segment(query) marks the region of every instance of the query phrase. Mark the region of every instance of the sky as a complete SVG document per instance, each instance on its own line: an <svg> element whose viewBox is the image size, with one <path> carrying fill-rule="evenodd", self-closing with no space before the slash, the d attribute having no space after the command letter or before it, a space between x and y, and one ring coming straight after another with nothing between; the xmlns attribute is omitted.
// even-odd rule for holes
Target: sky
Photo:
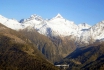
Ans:
<svg viewBox="0 0 104 70"><path fill-rule="evenodd" d="M0 15L1 15L8 18L13 18L19 21L21 19L25 19L30 17L30 15L36 14L44 18L45 19L50 19L54 17L59 13L66 19L72 21L76 22L75 23L75 24L86 23L90 25L93 25L103 20L104 20L104 0L0 0Z"/></svg>

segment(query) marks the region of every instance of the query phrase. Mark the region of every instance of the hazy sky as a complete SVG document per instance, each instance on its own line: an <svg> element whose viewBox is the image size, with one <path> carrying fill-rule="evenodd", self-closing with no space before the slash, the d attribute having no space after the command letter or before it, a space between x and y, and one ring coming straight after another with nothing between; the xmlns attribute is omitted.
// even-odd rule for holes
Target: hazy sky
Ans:
<svg viewBox="0 0 104 70"><path fill-rule="evenodd" d="M56 16L59 13L65 18L69 20L73 21L77 24L81 23L85 23L84 22L89 24L92 25L93 25L103 20L104 20L104 0L0 0L0 15L4 16L8 18L13 18L19 20L23 18L27 18L31 16L29 15L36 14L44 18L44 19L49 18L49 19Z"/></svg>

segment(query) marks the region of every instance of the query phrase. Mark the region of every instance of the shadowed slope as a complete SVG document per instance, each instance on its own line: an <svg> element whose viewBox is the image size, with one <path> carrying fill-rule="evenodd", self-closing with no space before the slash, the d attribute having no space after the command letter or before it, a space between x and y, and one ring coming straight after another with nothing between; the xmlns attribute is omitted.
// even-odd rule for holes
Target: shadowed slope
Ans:
<svg viewBox="0 0 104 70"><path fill-rule="evenodd" d="M100 43L95 44L97 43L95 43L91 45L86 47L78 48L76 50L70 54L59 63L57 64L69 64L69 68L67 69L73 70L77 70L75 69L80 70L103 70L104 68L104 43L103 45L104 42Z"/></svg>
<svg viewBox="0 0 104 70"><path fill-rule="evenodd" d="M10 29L0 24L0 70L36 70L34 69L39 70L58 70L58 68L57 68L46 60L39 50L37 49L35 45L33 47L33 45L29 39L28 39L20 33Z"/></svg>
<svg viewBox="0 0 104 70"><path fill-rule="evenodd" d="M65 38L55 37L49 37L49 38L45 36L38 33L34 28L29 28L29 27L23 30L20 30L19 32L24 34L28 39L29 37L29 41L30 39L32 43L36 45L41 52L47 57L47 59L53 62L55 62L61 60L74 50L76 47L74 43L74 41L70 40L70 37Z"/></svg>

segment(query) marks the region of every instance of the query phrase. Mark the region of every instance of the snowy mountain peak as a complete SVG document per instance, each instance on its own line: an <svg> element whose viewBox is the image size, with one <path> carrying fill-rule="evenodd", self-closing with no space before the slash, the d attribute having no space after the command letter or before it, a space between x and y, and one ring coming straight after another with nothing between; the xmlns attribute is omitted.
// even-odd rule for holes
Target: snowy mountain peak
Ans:
<svg viewBox="0 0 104 70"><path fill-rule="evenodd" d="M82 25L84 27L92 27L86 23L83 23L78 25Z"/></svg>
<svg viewBox="0 0 104 70"><path fill-rule="evenodd" d="M33 15L32 16L31 14L30 19L41 18L42 18L42 17L35 14Z"/></svg>
<svg viewBox="0 0 104 70"><path fill-rule="evenodd" d="M83 24L79 24L78 26L80 30L85 29L89 29L91 26L85 23L81 23Z"/></svg>
<svg viewBox="0 0 104 70"><path fill-rule="evenodd" d="M104 24L104 20L100 22L100 23Z"/></svg>
<svg viewBox="0 0 104 70"><path fill-rule="evenodd" d="M87 26L87 24L86 23L82 23L82 26Z"/></svg>
<svg viewBox="0 0 104 70"><path fill-rule="evenodd" d="M93 40L103 39L104 37L104 30L103 32L104 28L104 21L102 21L91 27L91 26L85 23L84 23L77 25L73 23L75 22L71 21L68 21L70 20L64 19L59 13L55 16L57 17L55 17L50 20L45 20L41 17L35 14L36 15L31 15L29 18L20 20L20 24L17 20L13 19L10 19L6 18L1 15L0 16L0 23L1 23L6 26L12 29L16 30L23 29L28 27L28 29L34 28L35 29L41 34L45 35L49 37L50 36L61 36L59 37L71 36L69 35L73 36L73 39L75 36L76 41L84 42L87 43L91 41L89 40L95 39Z"/></svg>
<svg viewBox="0 0 104 70"><path fill-rule="evenodd" d="M7 19L7 18L1 15L0 16L0 20Z"/></svg>
<svg viewBox="0 0 104 70"><path fill-rule="evenodd" d="M35 20L33 19L40 21L42 20L42 17L35 14L33 15L31 15L29 19L31 20Z"/></svg>
<svg viewBox="0 0 104 70"><path fill-rule="evenodd" d="M64 18L58 13L55 18Z"/></svg>
<svg viewBox="0 0 104 70"><path fill-rule="evenodd" d="M30 18L34 18L38 16L35 14L33 15L31 15Z"/></svg>
<svg viewBox="0 0 104 70"><path fill-rule="evenodd" d="M20 23L16 20L15 19L11 19L5 18L5 17L0 15L0 23L12 29L17 30L22 29L22 27Z"/></svg>
<svg viewBox="0 0 104 70"><path fill-rule="evenodd" d="M35 23L35 21L39 21L39 22L43 21L43 18L42 17L35 14L33 16L32 14L29 18L25 19L21 19L20 22L20 23L31 22Z"/></svg>

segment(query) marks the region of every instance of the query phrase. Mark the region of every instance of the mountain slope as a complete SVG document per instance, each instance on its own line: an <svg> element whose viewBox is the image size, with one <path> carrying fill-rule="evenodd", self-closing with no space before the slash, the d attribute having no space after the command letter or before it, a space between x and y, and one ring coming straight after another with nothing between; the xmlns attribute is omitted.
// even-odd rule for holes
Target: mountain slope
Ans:
<svg viewBox="0 0 104 70"><path fill-rule="evenodd" d="M51 37L49 38L45 36L40 34L35 30L33 29L35 28L28 27L27 28L20 31L19 32L24 34L32 43L36 45L39 50L47 57L47 59L53 62L59 61L60 60L65 57L75 49L76 47L73 40L72 39L71 41L69 36L68 38L70 39L65 38L61 39L63 38L58 37L54 38L56 37Z"/></svg>
<svg viewBox="0 0 104 70"><path fill-rule="evenodd" d="M44 58L44 57L41 53L36 47L35 45L34 47L30 40L25 37L25 36L18 32L10 29L0 24L0 70L35 70L33 69L40 70L58 70L58 68L57 68Z"/></svg>
<svg viewBox="0 0 104 70"><path fill-rule="evenodd" d="M104 48L104 43L103 45L104 42L100 43L95 43L91 45L84 47L76 49L75 51L70 54L65 58L64 57L63 61L62 61L58 64L69 64L69 68L67 69L73 70L77 69L78 70L103 70L104 68L104 50L103 52Z"/></svg>
<svg viewBox="0 0 104 70"><path fill-rule="evenodd" d="M8 27L9 28L16 30L22 29L22 26L17 20L13 19L9 19L4 17L0 15L0 23Z"/></svg>

